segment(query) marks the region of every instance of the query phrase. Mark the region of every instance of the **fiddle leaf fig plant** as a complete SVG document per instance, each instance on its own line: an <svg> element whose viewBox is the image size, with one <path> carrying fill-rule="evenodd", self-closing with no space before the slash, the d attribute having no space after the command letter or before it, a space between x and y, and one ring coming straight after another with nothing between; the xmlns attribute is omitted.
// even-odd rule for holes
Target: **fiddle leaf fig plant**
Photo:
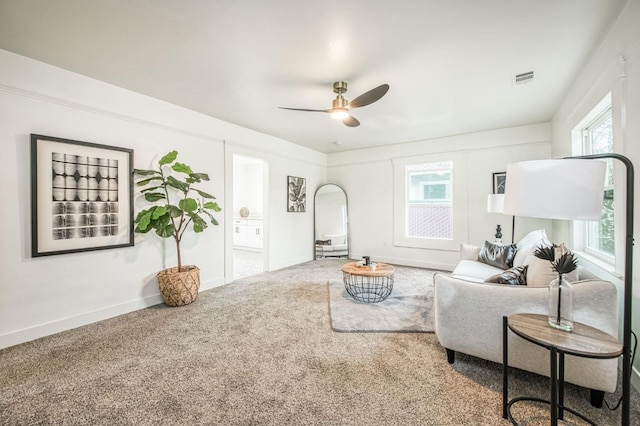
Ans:
<svg viewBox="0 0 640 426"><path fill-rule="evenodd" d="M176 161L179 152L173 150L159 160L158 168L154 170L135 169L133 173L141 178L136 183L144 197L152 206L139 212L134 220L136 233L147 233L153 229L158 236L165 238L173 238L176 244L178 265L178 271L183 271L181 255L181 241L186 230L190 228L197 233L203 232L208 226L207 217L212 225L218 225L218 221L213 217L213 212L220 212L221 208L217 203L214 196L193 186L202 182L210 180L207 173L194 173L190 166Z"/></svg>

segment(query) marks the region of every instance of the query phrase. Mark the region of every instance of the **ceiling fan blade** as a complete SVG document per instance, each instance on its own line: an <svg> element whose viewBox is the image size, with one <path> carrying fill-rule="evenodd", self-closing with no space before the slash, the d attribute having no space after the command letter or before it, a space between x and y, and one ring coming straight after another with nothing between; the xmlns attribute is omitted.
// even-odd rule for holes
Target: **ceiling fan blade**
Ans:
<svg viewBox="0 0 640 426"><path fill-rule="evenodd" d="M353 100L349 103L348 108L353 108L365 106L377 101L385 95L389 89L389 84L383 84L359 96Z"/></svg>
<svg viewBox="0 0 640 426"><path fill-rule="evenodd" d="M296 111L315 112L323 112L327 113L332 111L329 109L320 110L314 109L310 109L294 108L282 107L278 107L279 109L292 110Z"/></svg>
<svg viewBox="0 0 640 426"><path fill-rule="evenodd" d="M360 125L360 123L355 117L351 116L350 116L343 120L343 122L344 124L349 127L356 127Z"/></svg>

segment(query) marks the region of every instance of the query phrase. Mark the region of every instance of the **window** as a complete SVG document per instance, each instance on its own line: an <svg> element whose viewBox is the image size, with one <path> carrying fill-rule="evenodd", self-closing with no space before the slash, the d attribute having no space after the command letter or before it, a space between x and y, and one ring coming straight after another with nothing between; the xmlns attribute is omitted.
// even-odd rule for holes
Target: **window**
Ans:
<svg viewBox="0 0 640 426"><path fill-rule="evenodd" d="M392 160L394 177L393 228L393 242L396 247L403 247L455 252L459 251L460 243L468 241L467 178L467 158L465 153L448 153L399 158Z"/></svg>
<svg viewBox="0 0 640 426"><path fill-rule="evenodd" d="M410 165L406 166L407 219L406 236L411 237L434 238L452 238L453 233L452 228L453 223L452 210L452 161L444 161Z"/></svg>
<svg viewBox="0 0 640 426"><path fill-rule="evenodd" d="M585 251L599 257L607 259L612 262L615 256L614 235L614 193L613 164L611 159L607 159L607 168L605 186L603 198L603 209L601 218L599 222L594 221L585 223ZM583 144L583 153L588 154L613 153L613 132L611 107L609 107L584 128L582 132Z"/></svg>

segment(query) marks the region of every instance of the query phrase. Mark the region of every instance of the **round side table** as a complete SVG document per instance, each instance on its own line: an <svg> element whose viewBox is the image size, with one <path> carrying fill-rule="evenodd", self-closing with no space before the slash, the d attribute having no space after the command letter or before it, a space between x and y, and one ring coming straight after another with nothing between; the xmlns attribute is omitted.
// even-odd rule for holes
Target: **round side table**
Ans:
<svg viewBox="0 0 640 426"><path fill-rule="evenodd" d="M385 300L391 293L393 288L395 268L390 264L379 263L368 266L361 265L357 262L346 263L342 268L344 285L346 290L355 300L365 303L376 303Z"/></svg>
<svg viewBox="0 0 640 426"><path fill-rule="evenodd" d="M616 338L602 331L578 322L574 322L574 328L572 332L558 330L548 325L548 316L538 314L516 314L508 317L503 316L503 418L508 419L513 424L517 425L510 412L511 405L519 401L534 401L550 404L551 425L556 426L559 419L563 419L564 411L570 412L590 424L595 425L592 421L576 411L564 406L564 361L567 354L581 357L601 359L616 358L622 354L623 348ZM550 401L531 397L518 397L508 400L508 330L528 341L550 350Z"/></svg>

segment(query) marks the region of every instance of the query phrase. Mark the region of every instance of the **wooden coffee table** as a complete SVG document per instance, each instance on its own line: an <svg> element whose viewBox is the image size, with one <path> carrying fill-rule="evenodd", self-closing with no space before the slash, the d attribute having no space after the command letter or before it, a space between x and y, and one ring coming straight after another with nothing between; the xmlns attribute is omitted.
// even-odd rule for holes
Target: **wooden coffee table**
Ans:
<svg viewBox="0 0 640 426"><path fill-rule="evenodd" d="M385 300L391 293L393 288L395 268L391 265L383 263L372 264L372 266L365 266L358 263L360 262L350 262L342 266L343 278L346 291L357 301L365 303L376 303Z"/></svg>

